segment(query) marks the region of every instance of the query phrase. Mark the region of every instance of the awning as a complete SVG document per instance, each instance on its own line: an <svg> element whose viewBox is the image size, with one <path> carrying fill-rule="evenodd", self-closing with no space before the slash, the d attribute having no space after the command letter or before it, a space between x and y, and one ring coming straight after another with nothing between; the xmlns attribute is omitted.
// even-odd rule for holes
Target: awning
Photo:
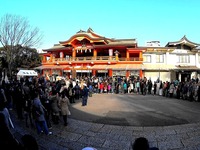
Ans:
<svg viewBox="0 0 200 150"><path fill-rule="evenodd" d="M109 65L109 69L116 70L126 70L127 64L118 64L114 65Z"/></svg>
<svg viewBox="0 0 200 150"><path fill-rule="evenodd" d="M17 76L38 76L38 73L36 71L32 70L20 70L17 74Z"/></svg>
<svg viewBox="0 0 200 150"><path fill-rule="evenodd" d="M173 65L159 64L144 64L140 67L142 67L142 70L171 70L177 68Z"/></svg>
<svg viewBox="0 0 200 150"><path fill-rule="evenodd" d="M143 67L140 67L143 65L139 64L117 64L115 65L95 65L91 67L91 69L102 70L106 70L110 69L115 70L139 70Z"/></svg>
<svg viewBox="0 0 200 150"><path fill-rule="evenodd" d="M53 69L51 70L55 69L53 70L60 69L62 70L70 67L69 65L60 65L50 66L46 66L42 65L44 66L35 67L34 69L44 70L47 69Z"/></svg>
<svg viewBox="0 0 200 150"><path fill-rule="evenodd" d="M140 67L143 65L139 64L117 64L115 65L108 65L108 69L117 70L139 70L143 67Z"/></svg>
<svg viewBox="0 0 200 150"><path fill-rule="evenodd" d="M95 65L91 67L90 68L90 69L103 70L107 70L108 69L108 65Z"/></svg>
<svg viewBox="0 0 200 150"><path fill-rule="evenodd" d="M197 66L183 65L178 65L178 67L177 65L175 69L178 70L200 70L200 68L197 67Z"/></svg>
<svg viewBox="0 0 200 150"><path fill-rule="evenodd" d="M53 67L51 66L40 66L33 68L36 69L41 70L46 69L51 69Z"/></svg>

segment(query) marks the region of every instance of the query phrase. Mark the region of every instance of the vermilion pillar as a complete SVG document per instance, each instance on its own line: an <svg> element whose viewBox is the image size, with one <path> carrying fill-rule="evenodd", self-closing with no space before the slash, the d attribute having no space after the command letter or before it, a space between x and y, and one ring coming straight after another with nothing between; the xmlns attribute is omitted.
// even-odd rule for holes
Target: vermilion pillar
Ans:
<svg viewBox="0 0 200 150"><path fill-rule="evenodd" d="M96 70L92 70L92 75L95 76L96 76Z"/></svg>
<svg viewBox="0 0 200 150"><path fill-rule="evenodd" d="M126 72L126 77L129 77L130 75L130 71L128 69Z"/></svg>
<svg viewBox="0 0 200 150"><path fill-rule="evenodd" d="M46 56L44 54L43 57L42 62L46 62Z"/></svg>
<svg viewBox="0 0 200 150"><path fill-rule="evenodd" d="M53 54L50 54L50 62L52 62L53 56Z"/></svg>
<svg viewBox="0 0 200 150"><path fill-rule="evenodd" d="M126 57L129 62L130 55L129 57L129 51L127 49L126 53Z"/></svg>
<svg viewBox="0 0 200 150"><path fill-rule="evenodd" d="M112 77L112 69L109 69L108 72L108 76L111 77Z"/></svg>
<svg viewBox="0 0 200 150"><path fill-rule="evenodd" d="M73 60L75 60L76 55L76 51L77 50L73 49L72 56Z"/></svg>
<svg viewBox="0 0 200 150"><path fill-rule="evenodd" d="M139 73L141 79L143 76L143 72L144 71L140 70L140 75Z"/></svg>
<svg viewBox="0 0 200 150"><path fill-rule="evenodd" d="M93 54L93 55L96 60L97 55L97 51L98 50L94 49Z"/></svg>
<svg viewBox="0 0 200 150"><path fill-rule="evenodd" d="M140 52L139 55L139 60L142 60L143 56L142 57L142 52Z"/></svg>

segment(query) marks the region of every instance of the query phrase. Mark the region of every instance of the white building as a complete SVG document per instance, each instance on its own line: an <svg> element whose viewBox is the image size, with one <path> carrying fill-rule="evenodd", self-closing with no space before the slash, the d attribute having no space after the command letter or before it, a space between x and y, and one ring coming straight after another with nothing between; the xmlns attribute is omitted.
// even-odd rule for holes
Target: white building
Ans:
<svg viewBox="0 0 200 150"><path fill-rule="evenodd" d="M148 78L151 78L152 81L156 81L159 77L161 81L172 81L177 79L180 81L184 81L192 79L192 78L195 79L200 77L200 44L195 43L190 41L184 36L184 37L179 40L180 41L172 42L168 42L166 46L164 47L155 47L151 46L147 47L145 52L143 52L143 68L144 76Z"/></svg>

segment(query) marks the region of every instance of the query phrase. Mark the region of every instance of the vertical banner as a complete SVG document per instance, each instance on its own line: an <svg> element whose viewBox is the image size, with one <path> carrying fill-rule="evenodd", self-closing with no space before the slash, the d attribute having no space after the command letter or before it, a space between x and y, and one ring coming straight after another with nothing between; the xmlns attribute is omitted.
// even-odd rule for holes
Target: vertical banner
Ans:
<svg viewBox="0 0 200 150"><path fill-rule="evenodd" d="M113 49L109 49L109 56L113 56Z"/></svg>
<svg viewBox="0 0 200 150"><path fill-rule="evenodd" d="M60 58L63 58L64 56L63 52L60 52Z"/></svg>

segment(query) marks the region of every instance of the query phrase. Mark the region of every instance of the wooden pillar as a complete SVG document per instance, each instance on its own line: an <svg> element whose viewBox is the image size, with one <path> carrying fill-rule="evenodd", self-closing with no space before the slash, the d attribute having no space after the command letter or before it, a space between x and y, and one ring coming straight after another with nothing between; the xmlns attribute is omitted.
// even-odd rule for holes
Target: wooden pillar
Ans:
<svg viewBox="0 0 200 150"><path fill-rule="evenodd" d="M98 50L94 49L93 54L94 59L96 60L97 55L97 51Z"/></svg>
<svg viewBox="0 0 200 150"><path fill-rule="evenodd" d="M139 74L140 78L144 77L143 76L143 71L141 69Z"/></svg>
<svg viewBox="0 0 200 150"><path fill-rule="evenodd" d="M130 71L128 69L126 72L126 77L129 77L130 75Z"/></svg>
<svg viewBox="0 0 200 150"><path fill-rule="evenodd" d="M129 52L127 49L126 54L126 58L129 62L130 59Z"/></svg>
<svg viewBox="0 0 200 150"><path fill-rule="evenodd" d="M143 56L141 51L139 54L139 60L142 60Z"/></svg>
<svg viewBox="0 0 200 150"><path fill-rule="evenodd" d="M53 58L53 54L50 54L50 62L52 62Z"/></svg>
<svg viewBox="0 0 200 150"><path fill-rule="evenodd" d="M72 51L72 60L75 60L76 56L76 50L74 48Z"/></svg>
<svg viewBox="0 0 200 150"><path fill-rule="evenodd" d="M96 76L96 70L92 70L92 76Z"/></svg>
<svg viewBox="0 0 200 150"><path fill-rule="evenodd" d="M55 56L56 55L52 54L52 62L56 61L55 60Z"/></svg>
<svg viewBox="0 0 200 150"><path fill-rule="evenodd" d="M111 77L112 77L112 69L109 69L108 72L108 76Z"/></svg>
<svg viewBox="0 0 200 150"><path fill-rule="evenodd" d="M46 62L46 57L47 56L43 55L42 60L42 62Z"/></svg>

